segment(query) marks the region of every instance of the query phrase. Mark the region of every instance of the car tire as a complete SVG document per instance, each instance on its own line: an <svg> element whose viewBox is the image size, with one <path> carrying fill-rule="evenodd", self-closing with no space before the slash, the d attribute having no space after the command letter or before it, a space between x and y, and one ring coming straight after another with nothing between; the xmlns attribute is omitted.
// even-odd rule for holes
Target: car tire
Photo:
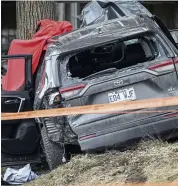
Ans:
<svg viewBox="0 0 178 186"><path fill-rule="evenodd" d="M45 126L44 126L41 131L43 147L46 158L46 160L48 164L50 170L51 170L57 167L62 164L63 164L63 161L62 161L64 153L64 149L60 146L60 144L54 142L49 139L47 133Z"/></svg>

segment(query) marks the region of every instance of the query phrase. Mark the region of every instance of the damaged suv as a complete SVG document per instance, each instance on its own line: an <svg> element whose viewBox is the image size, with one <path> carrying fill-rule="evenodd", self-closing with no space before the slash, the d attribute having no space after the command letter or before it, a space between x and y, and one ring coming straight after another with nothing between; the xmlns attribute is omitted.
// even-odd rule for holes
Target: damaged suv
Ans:
<svg viewBox="0 0 178 186"><path fill-rule="evenodd" d="M23 105L24 110L19 111L30 110L30 102L35 110L79 106L97 104L120 102L162 97L178 96L178 51L175 44L167 30L159 27L156 21L147 15L134 15L130 16L124 16L101 22L83 26L79 29L63 35L52 38L49 42L46 53L36 75L34 90L34 103L27 92L9 92L2 93L2 109L7 108L7 103L15 104L17 110ZM38 162L40 159L40 142L48 164L51 169L64 162L66 157L65 148L67 144L80 146L81 150L85 152L99 151L116 147L122 147L141 139L146 138L152 138L168 139L178 137L178 112L172 113L168 111L163 113L152 112L140 114L133 111L123 114L90 114L72 115L64 117L39 118L27 120L7 121L3 123L2 132L2 165L21 164L28 162ZM178 107L160 108L158 110L178 110ZM26 76L28 86L31 81L30 76ZM158 108L148 109L155 111ZM6 97L11 98L9 102Z"/></svg>

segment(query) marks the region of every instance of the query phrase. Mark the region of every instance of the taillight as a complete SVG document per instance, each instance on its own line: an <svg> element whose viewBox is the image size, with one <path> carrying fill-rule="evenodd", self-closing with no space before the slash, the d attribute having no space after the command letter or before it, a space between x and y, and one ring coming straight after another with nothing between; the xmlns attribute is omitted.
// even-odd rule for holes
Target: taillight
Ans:
<svg viewBox="0 0 178 186"><path fill-rule="evenodd" d="M86 87L86 85L84 84L79 84L77 85L64 88L62 88L61 87L60 92L63 98L64 96L65 98L74 96L78 94L82 89Z"/></svg>
<svg viewBox="0 0 178 186"><path fill-rule="evenodd" d="M178 117L178 112L174 113L168 114L163 117L167 118Z"/></svg>
<svg viewBox="0 0 178 186"><path fill-rule="evenodd" d="M152 66L147 69L151 70L156 71L158 72L165 71L175 71L173 60L167 60L169 61L165 61L158 64ZM178 64L178 59L176 59L175 61L176 67Z"/></svg>
<svg viewBox="0 0 178 186"><path fill-rule="evenodd" d="M90 134L79 138L80 141L93 138L96 137L96 134Z"/></svg>

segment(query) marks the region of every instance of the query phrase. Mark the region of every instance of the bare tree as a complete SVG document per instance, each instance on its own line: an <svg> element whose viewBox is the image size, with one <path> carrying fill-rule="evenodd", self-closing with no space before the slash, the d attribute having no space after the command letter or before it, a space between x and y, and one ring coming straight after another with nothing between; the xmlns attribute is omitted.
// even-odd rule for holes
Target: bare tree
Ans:
<svg viewBox="0 0 178 186"><path fill-rule="evenodd" d="M16 4L16 11L17 29L17 38L24 39L31 39L35 31L36 25L39 20L46 19L53 19L54 21L55 15L55 2L49 1L17 1Z"/></svg>

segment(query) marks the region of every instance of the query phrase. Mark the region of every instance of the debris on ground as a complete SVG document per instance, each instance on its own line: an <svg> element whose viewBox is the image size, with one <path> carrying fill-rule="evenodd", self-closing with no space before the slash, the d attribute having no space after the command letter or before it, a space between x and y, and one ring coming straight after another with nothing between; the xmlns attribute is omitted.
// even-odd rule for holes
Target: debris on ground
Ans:
<svg viewBox="0 0 178 186"><path fill-rule="evenodd" d="M24 168L19 169L7 168L4 175L3 180L3 181L9 183L7 184L16 185L20 185L35 179L39 177L31 170L30 164L28 164L23 167Z"/></svg>
<svg viewBox="0 0 178 186"><path fill-rule="evenodd" d="M93 154L79 155L72 158L70 162L64 165L60 166L56 169L49 173L45 175L43 175L38 179L28 184L33 186L41 185L45 186L70 185L85 185L108 184L127 183L150 182L169 182L178 181L178 142L172 143L163 142L159 141L150 141L148 142L142 142L135 147L135 149L129 150L123 152L117 151L110 151L103 154Z"/></svg>

